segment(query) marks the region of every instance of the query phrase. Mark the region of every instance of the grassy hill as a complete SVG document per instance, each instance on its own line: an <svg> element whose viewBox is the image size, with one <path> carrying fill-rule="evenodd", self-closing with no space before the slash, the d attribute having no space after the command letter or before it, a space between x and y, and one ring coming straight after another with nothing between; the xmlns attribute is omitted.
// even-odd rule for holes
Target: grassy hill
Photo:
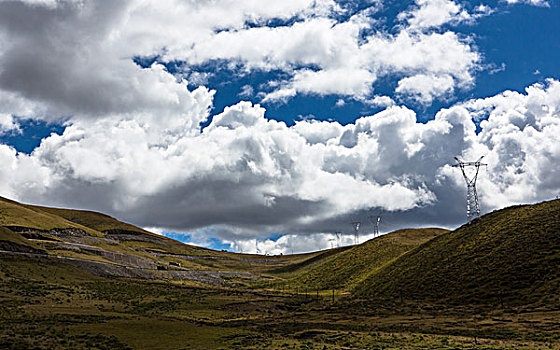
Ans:
<svg viewBox="0 0 560 350"><path fill-rule="evenodd" d="M0 197L0 226L17 226L37 229L40 230L63 229L80 229L92 235L98 236L101 234L94 229L90 228L68 220L60 216L42 210L37 207L24 205L8 199Z"/></svg>
<svg viewBox="0 0 560 350"><path fill-rule="evenodd" d="M425 229L403 229L378 237L356 246L327 251L301 263L287 266L273 271L288 279L292 287L316 289L346 289L350 288L364 279L379 268L395 258L427 241L447 232L448 230L433 228Z"/></svg>
<svg viewBox="0 0 560 350"><path fill-rule="evenodd" d="M101 232L109 230L121 230L145 233L150 235L151 233L133 225L122 222L110 216L101 213L90 211L54 208L37 206L27 206L36 210L52 214L63 218L71 222L88 227Z"/></svg>
<svg viewBox="0 0 560 350"><path fill-rule="evenodd" d="M315 253L269 257L225 252L190 245L153 233L103 214L91 211L53 208L23 204L0 197L0 250L28 253L41 253L84 262L111 264L110 268L84 266L99 273L119 276L123 274L128 276L131 268L138 270L136 275L151 278L193 279L219 283L236 280L235 276L223 277L214 275L210 277L197 273L202 271L207 274L211 272L239 273L243 275L250 273L259 273L272 267L301 262L317 254ZM163 269L159 273L152 272L159 268Z"/></svg>
<svg viewBox="0 0 560 350"><path fill-rule="evenodd" d="M359 298L376 299L386 298L453 303L491 304L506 307L521 305L546 306L560 307L559 297L560 293L560 201L556 200L533 205L515 206L493 212L471 222L450 233L441 235L409 252L369 276L354 289L354 295Z"/></svg>
<svg viewBox="0 0 560 350"><path fill-rule="evenodd" d="M148 232L99 213L31 206L0 198L0 349L176 349L188 347L194 349L479 349L560 349L560 308L552 301L558 298L558 202L512 208L491 214L452 233L436 229L400 230L356 246L297 255L269 256L229 253L187 245ZM499 279L505 308L500 310L448 305L478 293L495 303L495 295L479 293L493 286L489 281ZM510 308L511 299L541 306L537 312L532 308ZM271 288L286 280L310 290ZM422 301L398 304L393 300L403 289L407 299ZM319 285L323 289L338 287L340 292L307 293ZM432 298L440 305L429 305ZM376 298L377 303L363 301Z"/></svg>
<svg viewBox="0 0 560 350"><path fill-rule="evenodd" d="M15 233L10 230L0 226L0 250L7 251L16 251L32 253L44 253L46 252L34 243L26 239L17 233Z"/></svg>

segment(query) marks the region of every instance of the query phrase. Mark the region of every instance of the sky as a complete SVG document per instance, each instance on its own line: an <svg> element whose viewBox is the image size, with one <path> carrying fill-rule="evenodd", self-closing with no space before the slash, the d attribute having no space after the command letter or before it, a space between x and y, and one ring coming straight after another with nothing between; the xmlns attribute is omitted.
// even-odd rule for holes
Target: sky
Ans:
<svg viewBox="0 0 560 350"><path fill-rule="evenodd" d="M487 1L421 0L401 1L289 0L270 2L254 0L139 0L135 1L83 0L0 0L0 195L27 203L99 211L183 242L244 253L274 254L311 251L354 243L351 222L361 221L360 242L372 238L373 226L368 217L381 215L380 232L411 227L458 227L466 222L466 186L461 172L453 166L455 156L470 162L485 156L477 184L482 214L511 205L549 200L560 194L560 6L557 0L511 0ZM336 242L335 231L344 233Z"/></svg>

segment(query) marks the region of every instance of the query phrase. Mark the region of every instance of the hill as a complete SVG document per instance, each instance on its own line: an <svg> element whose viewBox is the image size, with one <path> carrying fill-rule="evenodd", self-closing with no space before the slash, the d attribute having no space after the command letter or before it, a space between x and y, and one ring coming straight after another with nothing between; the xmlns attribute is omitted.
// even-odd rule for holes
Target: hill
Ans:
<svg viewBox="0 0 560 350"><path fill-rule="evenodd" d="M110 230L118 230L138 232L148 234L153 234L145 230L130 224L125 223L105 214L91 211L55 208L36 206L26 206L29 208L61 217L71 222L88 227L95 230L102 232Z"/></svg>
<svg viewBox="0 0 560 350"><path fill-rule="evenodd" d="M100 233L90 228L68 220L64 218L39 209L39 207L27 206L5 198L0 197L0 226L17 226L40 230L63 229L77 229L82 230L91 235L99 237Z"/></svg>
<svg viewBox="0 0 560 350"><path fill-rule="evenodd" d="M356 246L327 251L301 263L287 266L274 271L289 281L290 285L299 288L322 289L348 289L361 281L382 266L415 247L448 231L443 229L433 228L425 229L403 229L375 238Z"/></svg>
<svg viewBox="0 0 560 350"><path fill-rule="evenodd" d="M354 297L372 299L390 299L403 298L407 300L444 302L448 304L490 304L505 307L524 305L560 307L558 296L560 292L560 200L555 200L534 205L515 206L493 212L476 219L452 232L441 235L409 252L369 276L354 289Z"/></svg>
<svg viewBox="0 0 560 350"><path fill-rule="evenodd" d="M254 274L271 268L299 262L319 253L316 253L270 257L224 252L190 245L153 233L103 214L91 211L53 208L23 204L0 197L0 250L22 253L35 253L65 259L91 273L104 276L133 277L156 279L187 280L218 285L242 283L261 277Z"/></svg>
<svg viewBox="0 0 560 350"><path fill-rule="evenodd" d="M30 253L34 253L45 254L44 250L40 249L40 247L26 239L6 228L0 226L0 251L16 251Z"/></svg>
<svg viewBox="0 0 560 350"><path fill-rule="evenodd" d="M399 230L356 246L298 255L268 256L230 253L192 246L159 236L105 215L93 212L32 206L0 198L0 349L153 349L292 349L541 349L560 348L559 306L550 301L558 296L558 203L512 208L485 217L452 233L437 229ZM505 275L501 285L514 290L505 265L520 264L517 295L502 293L506 306L512 305L508 297L535 299L538 308L513 308L493 309L450 305L478 288L487 274L494 279ZM286 289L285 281L307 288L337 286L339 292ZM521 243L511 230L522 228L519 221L528 223L531 233ZM399 305L393 300L399 293L404 278L408 278L407 302ZM464 284L457 288L456 281L471 275L476 276ZM487 243L497 236L502 237L494 244ZM535 282L524 283L533 274ZM456 264L453 270L446 270L446 266ZM429 280L430 273L435 273L436 279Z"/></svg>

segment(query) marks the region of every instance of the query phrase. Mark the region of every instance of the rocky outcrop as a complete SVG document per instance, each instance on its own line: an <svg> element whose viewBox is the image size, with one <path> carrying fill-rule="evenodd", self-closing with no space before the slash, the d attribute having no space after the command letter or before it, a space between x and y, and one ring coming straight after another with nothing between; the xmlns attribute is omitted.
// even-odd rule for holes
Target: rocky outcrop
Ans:
<svg viewBox="0 0 560 350"><path fill-rule="evenodd" d="M45 254L47 253L43 250L34 248L30 246L24 245L9 241L0 241L0 250L13 252L26 253L41 254Z"/></svg>
<svg viewBox="0 0 560 350"><path fill-rule="evenodd" d="M116 234L125 235L145 235L145 234L141 232L128 230L116 229L111 229L102 231L104 233L108 235L118 235Z"/></svg>
<svg viewBox="0 0 560 350"><path fill-rule="evenodd" d="M112 229L108 230L101 231L108 237L121 241L139 241L148 242L163 243L163 239L141 232L135 231L116 229Z"/></svg>
<svg viewBox="0 0 560 350"><path fill-rule="evenodd" d="M3 226L13 232L19 233L23 235L27 234L28 235L45 233L56 236L71 236L78 237L89 236L84 230L76 228L55 228L48 230L43 230L35 228L24 227L20 226Z"/></svg>

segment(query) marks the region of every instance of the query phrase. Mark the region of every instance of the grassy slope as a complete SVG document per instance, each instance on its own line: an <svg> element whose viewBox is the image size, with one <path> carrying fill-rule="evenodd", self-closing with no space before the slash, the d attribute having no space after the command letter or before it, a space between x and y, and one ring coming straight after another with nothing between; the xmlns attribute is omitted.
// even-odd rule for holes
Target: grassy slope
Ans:
<svg viewBox="0 0 560 350"><path fill-rule="evenodd" d="M97 236L101 235L98 231L79 224L72 222L61 217L38 209L32 206L28 206L0 197L0 226L19 226L33 228L41 230L48 230L56 228L70 228L81 229L92 235Z"/></svg>
<svg viewBox="0 0 560 350"><path fill-rule="evenodd" d="M125 223L107 215L90 211L54 208L22 204L2 197L0 197L0 226L19 226L47 230L58 228L77 228L82 229L91 235L98 236L102 236L103 231L115 229L142 233L165 242L185 246L184 244L169 238L154 234L131 224ZM205 250L205 248L199 248Z"/></svg>
<svg viewBox="0 0 560 350"><path fill-rule="evenodd" d="M82 243L89 244L118 253L126 253L157 260L162 264L166 265L171 261L178 262L187 267L205 270L252 271L258 272L270 269L270 264L287 264L300 262L319 253L266 257L217 251L202 247L191 246L169 238L154 234L133 225L123 222L104 214L90 211L53 208L23 204L0 197L0 226L19 226L44 230L48 230L56 228L77 228L82 229L93 236L106 236L101 232L114 229L137 232L150 240L122 241L117 245L111 244L104 244L86 237L82 239ZM203 259L194 261L172 256L161 256L156 258L142 250L150 250L180 255L214 257L210 259ZM10 237L19 237L22 244L35 246L32 242L18 234L10 232ZM75 256L63 250L58 249L52 254L67 256ZM79 257L98 261L96 256L82 256ZM45 234L49 238L58 240L58 238Z"/></svg>
<svg viewBox="0 0 560 350"><path fill-rule="evenodd" d="M342 297L340 306L323 295L317 300L299 295L249 290L199 287L189 281L181 282L138 280L122 278L105 278L90 274L75 265L53 257L31 257L0 253L0 348L55 348L59 349L100 348L134 348L251 349L339 349L360 348L413 349L541 349L558 348L560 336L557 311L537 312L505 312L482 315L424 312L415 305L399 314L390 314L385 307L375 308L363 303L347 304ZM544 252L558 252L558 200L555 211L536 207L537 211L529 215L535 208L522 207L533 222L532 227L546 227L546 231L557 235L542 238L547 242L539 247ZM285 274L302 272L342 253L318 252L306 255L271 257L243 255L247 259L285 260L293 263L306 262L285 270ZM0 227L0 239L19 240L24 238ZM547 270L558 273L558 259L552 255L544 258L551 261ZM404 230L398 242L416 244L417 232L408 238ZM558 297L558 289L550 288L548 294ZM233 258L239 254L215 252ZM432 240L438 242L448 233ZM511 225L505 217L503 225ZM512 210L512 216L522 215ZM372 245L371 241L362 246ZM536 221L543 219L542 225Z"/></svg>
<svg viewBox="0 0 560 350"><path fill-rule="evenodd" d="M357 309L331 303L330 296L317 300L292 294L233 289L208 289L187 283L126 279L105 278L89 274L72 264L50 257L35 258L0 254L0 349L128 349L127 345L136 349L326 349L509 349L557 349L560 339L556 313L514 313L485 316L415 313L417 308L396 315L367 307L367 315Z"/></svg>
<svg viewBox="0 0 560 350"><path fill-rule="evenodd" d="M442 229L431 228L427 229L409 229L399 230L391 233L368 241L360 245L339 251L328 251L305 262L276 270L283 277L287 278L294 287L305 287L313 289L349 288L364 279L375 270L404 253L433 238L448 231Z"/></svg>
<svg viewBox="0 0 560 350"><path fill-rule="evenodd" d="M13 245L26 247L29 249L22 249L29 252L39 252L44 251L34 243L26 239L19 234L12 231L3 227L0 227L0 250L14 250L9 248L14 246Z"/></svg>
<svg viewBox="0 0 560 350"><path fill-rule="evenodd" d="M120 253L124 252L138 256L143 254L130 248L132 247L159 250L177 254L193 254L191 247L174 240L151 233L132 225L121 222L109 216L95 212L44 207L21 204L17 202L0 197L0 226L19 226L44 230L67 228L77 228L83 230L92 236L100 237L105 235L100 231L117 229L137 232L155 238L150 242L123 242L118 245L96 245L106 249ZM18 234L7 230L4 236L20 240L19 244L35 246L32 242ZM204 248L196 248L195 254L202 254L202 251L212 252ZM56 255L68 255L58 249ZM89 243L88 239L84 237L84 243ZM98 260L94 255L91 260Z"/></svg>
<svg viewBox="0 0 560 350"><path fill-rule="evenodd" d="M109 230L121 230L141 233L161 241L161 243L166 245L163 250L168 252L183 253L184 248L191 247L175 240L159 235L155 234L133 225L118 220L108 215L92 211L56 208L26 205L26 207L39 211L55 215L69 221L92 229L101 232ZM201 247L197 247L197 251L204 251L208 254L214 251ZM153 243L152 248L157 249L159 248L157 243ZM169 245L178 246L170 248ZM145 244L149 248L147 244Z"/></svg>
<svg viewBox="0 0 560 350"><path fill-rule="evenodd" d="M440 236L422 245L371 275L355 289L355 296L369 298L401 298L416 300L435 300L460 303L479 303L509 306L533 304L559 307L560 283L560 201L556 200L533 205L511 207L490 213L452 232Z"/></svg>
<svg viewBox="0 0 560 350"><path fill-rule="evenodd" d="M27 206L29 207L61 217L67 220L81 225L86 226L98 231L103 231L116 229L130 231L139 232L147 234L153 234L133 225L125 223L107 215L91 211L54 208L35 206Z"/></svg>

